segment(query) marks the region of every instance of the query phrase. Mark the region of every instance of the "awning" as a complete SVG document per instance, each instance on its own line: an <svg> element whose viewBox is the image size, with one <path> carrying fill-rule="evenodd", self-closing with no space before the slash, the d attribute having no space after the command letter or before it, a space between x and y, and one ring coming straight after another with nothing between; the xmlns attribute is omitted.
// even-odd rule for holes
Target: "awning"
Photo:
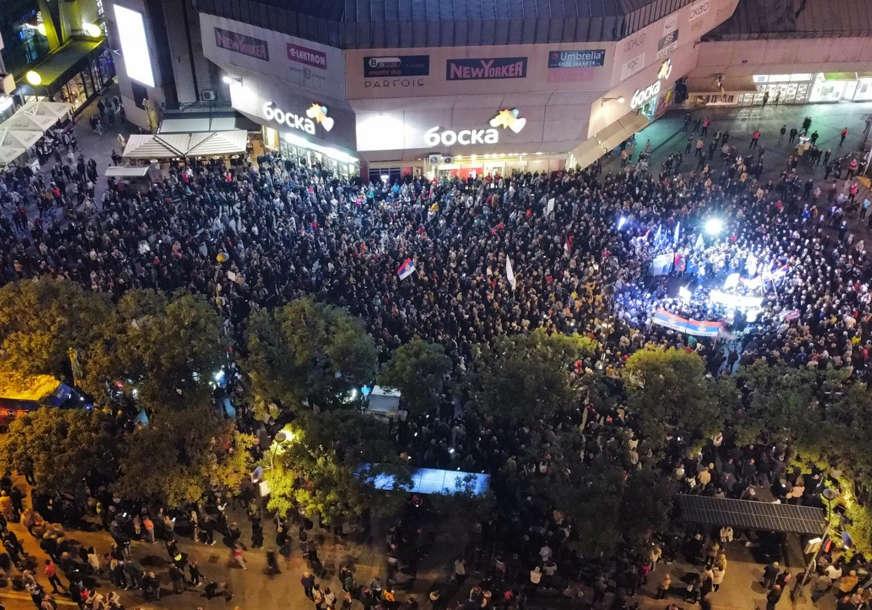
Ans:
<svg viewBox="0 0 872 610"><path fill-rule="evenodd" d="M237 128L235 115L224 116L203 117L197 116L188 117L168 118L163 120L158 130L158 134L179 133L187 133L210 132L231 131Z"/></svg>
<svg viewBox="0 0 872 610"><path fill-rule="evenodd" d="M105 172L105 177L145 177L150 169L146 166L108 166Z"/></svg>
<svg viewBox="0 0 872 610"><path fill-rule="evenodd" d="M37 94L52 94L56 85L61 85L67 82L72 74L78 71L80 63L105 44L105 40L74 40L49 54L42 62L30 68L40 75L41 81L39 85L32 87Z"/></svg>
<svg viewBox="0 0 872 610"><path fill-rule="evenodd" d="M69 115L72 110L72 105L61 102L55 102L42 98L40 99L32 99L16 111L14 115L4 123L16 129L37 130L43 133L52 127L60 120Z"/></svg>
<svg viewBox="0 0 872 610"><path fill-rule="evenodd" d="M576 168L583 169L589 166L618 146L625 140L645 127L649 121L642 113L630 112L614 122L584 142L570 153Z"/></svg>
<svg viewBox="0 0 872 610"><path fill-rule="evenodd" d="M14 161L24 154L28 149L37 143L47 130L54 126L59 120L70 113L71 108L69 104L37 99L28 102L14 113L12 117L0 124L0 164L6 165Z"/></svg>
<svg viewBox="0 0 872 610"><path fill-rule="evenodd" d="M820 536L826 531L826 520L825 511L820 508L797 505L722 498L695 495L677 494L676 501L680 510L680 518L685 521L704 525L721 526L728 525L738 529L746 529L764 531L772 531Z"/></svg>
<svg viewBox="0 0 872 610"><path fill-rule="evenodd" d="M247 132L240 130L202 133L172 133L143 135L139 134L133 134L129 137L122 156L128 158L153 159L160 159L181 157L214 156L243 153L247 144Z"/></svg>

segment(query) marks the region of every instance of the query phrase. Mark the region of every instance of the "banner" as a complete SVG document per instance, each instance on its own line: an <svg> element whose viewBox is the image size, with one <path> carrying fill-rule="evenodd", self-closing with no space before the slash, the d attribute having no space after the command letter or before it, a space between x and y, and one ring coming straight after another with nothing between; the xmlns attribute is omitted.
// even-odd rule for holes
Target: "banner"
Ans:
<svg viewBox="0 0 872 610"><path fill-rule="evenodd" d="M670 251L654 257L649 267L649 274L655 276L667 275L671 271L674 260L674 251Z"/></svg>
<svg viewBox="0 0 872 610"><path fill-rule="evenodd" d="M721 322L707 321L701 321L684 318L660 308L655 311L651 318L652 323L658 325L683 333L695 336L714 338L718 337L723 327Z"/></svg>
<svg viewBox="0 0 872 610"><path fill-rule="evenodd" d="M497 58L468 58L448 59L446 65L446 81L526 78L527 72L527 57L499 57Z"/></svg>

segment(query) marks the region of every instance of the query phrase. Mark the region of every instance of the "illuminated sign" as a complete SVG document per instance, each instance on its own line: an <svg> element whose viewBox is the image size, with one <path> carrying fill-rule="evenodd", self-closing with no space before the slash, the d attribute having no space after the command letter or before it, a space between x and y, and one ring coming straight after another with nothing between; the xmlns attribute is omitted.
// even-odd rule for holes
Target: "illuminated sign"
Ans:
<svg viewBox="0 0 872 610"><path fill-rule="evenodd" d="M643 89L637 89L632 96L630 103L630 108L634 110L639 108L658 95L662 88L661 81L669 78L672 70L671 60L667 59L660 67L658 72L657 79L654 83Z"/></svg>
<svg viewBox="0 0 872 610"><path fill-rule="evenodd" d="M402 55L400 56L364 57L363 68L365 78L423 76L429 75L429 55Z"/></svg>
<svg viewBox="0 0 872 610"><path fill-rule="evenodd" d="M334 119L327 115L328 111L327 107L321 104L314 103L306 110L306 116L322 126L327 132L331 131L334 125Z"/></svg>
<svg viewBox="0 0 872 610"><path fill-rule="evenodd" d="M440 131L440 126L433 127L425 132L425 142L428 147L436 146L440 143L444 146L452 146L457 143L462 146L480 144L495 144L499 142L499 128L508 129L514 133L519 133L526 125L526 118L520 117L520 111L516 108L502 109L489 121L490 129L465 129L457 131L451 130Z"/></svg>
<svg viewBox="0 0 872 610"><path fill-rule="evenodd" d="M489 122L490 126L495 128L498 127L507 128L515 133L519 133L523 129L526 124L526 118L520 117L520 111L516 108L510 109L502 109Z"/></svg>
<svg viewBox="0 0 872 610"><path fill-rule="evenodd" d="M324 52L295 44L287 43L287 53L288 59L294 62L321 69L327 69L327 56Z"/></svg>
<svg viewBox="0 0 872 610"><path fill-rule="evenodd" d="M457 131L449 130L439 131L440 127L436 126L428 130L425 134L425 142L428 147L433 147L440 143L445 146L451 146L455 144L463 145L484 144L496 144L499 140L499 133L495 128L485 129L466 129Z"/></svg>
<svg viewBox="0 0 872 610"><path fill-rule="evenodd" d="M155 83L150 54L147 42L142 13L129 9L118 4L113 4L119 36L118 39L120 43L126 71L129 78L150 87L154 87Z"/></svg>
<svg viewBox="0 0 872 610"><path fill-rule="evenodd" d="M269 61L269 50L267 41L254 37L217 27L214 28L216 46L225 49L251 57L266 61Z"/></svg>
<svg viewBox="0 0 872 610"><path fill-rule="evenodd" d="M273 121L281 125L305 132L311 135L315 135L316 131L315 126L315 122L307 116L275 108L273 102L269 101L264 103L262 109L263 117L268 121Z"/></svg>
<svg viewBox="0 0 872 610"><path fill-rule="evenodd" d="M527 71L527 57L502 57L500 58L476 58L448 59L446 65L446 81L470 80L505 79L525 78Z"/></svg>

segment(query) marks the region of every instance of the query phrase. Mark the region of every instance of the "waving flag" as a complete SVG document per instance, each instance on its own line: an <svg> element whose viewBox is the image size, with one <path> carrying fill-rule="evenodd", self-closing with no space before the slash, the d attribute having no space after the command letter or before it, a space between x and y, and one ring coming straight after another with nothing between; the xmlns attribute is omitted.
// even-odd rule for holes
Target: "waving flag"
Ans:
<svg viewBox="0 0 872 610"><path fill-rule="evenodd" d="M510 258L507 255L506 260L506 273L507 279L512 288L512 290L516 290L516 278L512 266Z"/></svg>
<svg viewBox="0 0 872 610"><path fill-rule="evenodd" d="M410 258L406 258L403 262L397 269L397 274L400 280L402 280L408 277L413 274L415 270L415 266L414 261Z"/></svg>

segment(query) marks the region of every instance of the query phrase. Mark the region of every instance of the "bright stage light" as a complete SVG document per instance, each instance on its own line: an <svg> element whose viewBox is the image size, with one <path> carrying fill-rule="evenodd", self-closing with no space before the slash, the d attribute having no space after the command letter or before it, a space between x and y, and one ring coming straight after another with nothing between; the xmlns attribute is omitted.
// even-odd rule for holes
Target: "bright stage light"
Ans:
<svg viewBox="0 0 872 610"><path fill-rule="evenodd" d="M618 225L617 226L618 230L621 230L624 225L625 225L627 221L627 217L621 216L618 221Z"/></svg>
<svg viewBox="0 0 872 610"><path fill-rule="evenodd" d="M692 293L687 286L680 286L678 293L679 299L686 303L690 302L692 297Z"/></svg>
<svg viewBox="0 0 872 610"><path fill-rule="evenodd" d="M706 220L704 224L704 229L705 233L711 236L717 236L723 231L724 227L724 222L719 218L713 217Z"/></svg>

